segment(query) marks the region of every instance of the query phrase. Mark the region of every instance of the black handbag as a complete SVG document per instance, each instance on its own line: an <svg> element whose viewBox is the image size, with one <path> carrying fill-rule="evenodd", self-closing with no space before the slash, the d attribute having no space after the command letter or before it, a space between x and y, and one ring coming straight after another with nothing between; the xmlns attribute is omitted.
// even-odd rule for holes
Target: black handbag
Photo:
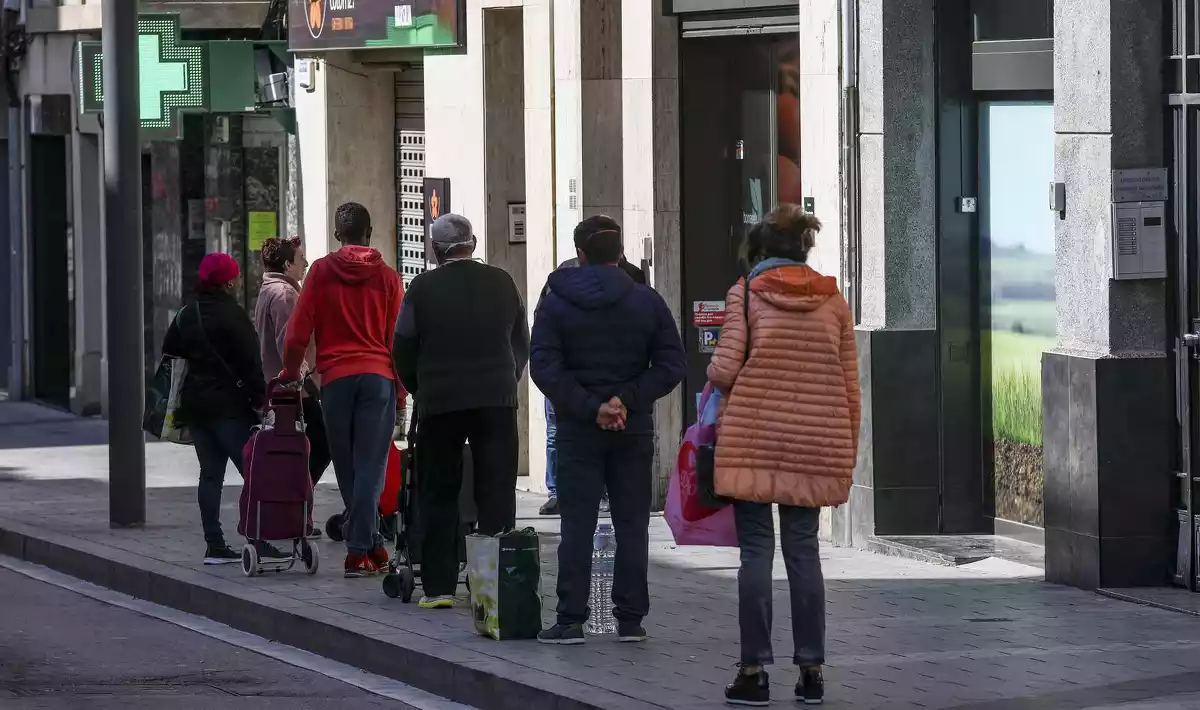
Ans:
<svg viewBox="0 0 1200 710"><path fill-rule="evenodd" d="M697 493L699 500L706 508L720 508L731 503L732 499L718 495L715 490L715 445L705 445L697 447L696 454L696 471ZM749 312L751 274L747 273L744 282L743 310L746 334L745 350L743 362L743 366L748 362L751 346L751 334Z"/></svg>

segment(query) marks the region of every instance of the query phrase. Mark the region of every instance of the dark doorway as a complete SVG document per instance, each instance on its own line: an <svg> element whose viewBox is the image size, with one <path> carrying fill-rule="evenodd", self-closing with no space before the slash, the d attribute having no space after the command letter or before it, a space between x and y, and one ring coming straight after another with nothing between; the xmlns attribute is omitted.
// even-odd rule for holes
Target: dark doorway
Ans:
<svg viewBox="0 0 1200 710"><path fill-rule="evenodd" d="M772 36L687 38L681 41L681 112L683 309L683 331L689 366L684 388L685 421L694 421L697 399L706 381L706 369L718 338L726 291L746 271L739 252L746 232L780 202L801 202L799 140L798 38L790 33Z"/></svg>
<svg viewBox="0 0 1200 710"><path fill-rule="evenodd" d="M32 135L29 142L30 190L31 199L29 215L32 268L31 299L33 349L31 361L34 399L63 408L70 407L72 366L72 321L69 272L67 139L62 136Z"/></svg>
<svg viewBox="0 0 1200 710"><path fill-rule="evenodd" d="M1173 582L1192 591L1200 591L1200 427L1200 261L1200 130L1200 106L1187 99L1200 91L1200 62L1191 46L1200 29L1200 0L1171 3L1171 42L1166 64L1166 83L1169 93L1167 161L1172 189L1170 208L1173 213L1174 252L1169 259L1173 301L1170 345L1174 368L1176 430L1175 473L1177 484L1175 500L1175 519L1168 522L1177 527Z"/></svg>

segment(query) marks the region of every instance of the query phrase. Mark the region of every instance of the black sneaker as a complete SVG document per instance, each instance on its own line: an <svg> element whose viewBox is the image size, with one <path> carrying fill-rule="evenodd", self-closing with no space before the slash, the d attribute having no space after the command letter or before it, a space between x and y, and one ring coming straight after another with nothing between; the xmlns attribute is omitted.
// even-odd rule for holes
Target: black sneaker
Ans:
<svg viewBox="0 0 1200 710"><path fill-rule="evenodd" d="M582 624L556 624L556 625L539 633L537 639L538 643L556 645L580 645L586 643Z"/></svg>
<svg viewBox="0 0 1200 710"><path fill-rule="evenodd" d="M557 497L550 497L541 507L539 510L539 514L543 516L548 516L559 515L560 509Z"/></svg>
<svg viewBox="0 0 1200 710"><path fill-rule="evenodd" d="M824 691L823 675L821 667L801 668L801 675L795 688L796 701L810 705L819 705L823 703Z"/></svg>
<svg viewBox="0 0 1200 710"><path fill-rule="evenodd" d="M255 544L260 562L285 562L292 559L292 554L284 552L271 544L264 542L260 542Z"/></svg>
<svg viewBox="0 0 1200 710"><path fill-rule="evenodd" d="M752 674L746 674L743 670L739 670L738 674L733 682L726 687L725 695L727 704L746 706L770 706L769 675L764 669Z"/></svg>
<svg viewBox="0 0 1200 710"><path fill-rule="evenodd" d="M308 537L312 539L319 539L323 537L323 533L321 529L316 526L312 527Z"/></svg>
<svg viewBox="0 0 1200 710"><path fill-rule="evenodd" d="M225 544L208 545L206 551L203 561L203 565L215 565L240 563L241 559L241 555Z"/></svg>
<svg viewBox="0 0 1200 710"><path fill-rule="evenodd" d="M631 622L618 622L618 641L622 643L640 643L648 640L648 634L640 624Z"/></svg>

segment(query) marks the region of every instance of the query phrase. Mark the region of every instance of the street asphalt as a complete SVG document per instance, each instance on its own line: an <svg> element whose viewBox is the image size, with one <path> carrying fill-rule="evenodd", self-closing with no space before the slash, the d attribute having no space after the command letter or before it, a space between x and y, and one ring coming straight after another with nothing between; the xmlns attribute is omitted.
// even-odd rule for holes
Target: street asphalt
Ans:
<svg viewBox="0 0 1200 710"><path fill-rule="evenodd" d="M0 567L0 709L9 710L262 710L274 708L305 710L414 710L408 704L374 695L349 684L259 654L161 620L114 606Z"/></svg>

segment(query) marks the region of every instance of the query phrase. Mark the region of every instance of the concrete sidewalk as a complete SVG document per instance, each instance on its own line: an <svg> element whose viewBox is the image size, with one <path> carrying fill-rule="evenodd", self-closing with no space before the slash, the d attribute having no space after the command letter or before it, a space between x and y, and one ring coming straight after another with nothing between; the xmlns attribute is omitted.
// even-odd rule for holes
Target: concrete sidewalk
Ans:
<svg viewBox="0 0 1200 710"><path fill-rule="evenodd" d="M675 548L662 519L653 520L650 577L654 608L646 624L653 640L639 647L592 639L586 647L544 647L531 642L495 642L474 635L466 608L433 613L383 596L378 579L346 580L341 577L341 547L321 542L323 569L314 579L298 571L246 579L235 566L205 568L199 564L203 549L194 497L195 463L190 449L150 444L149 524L143 531L109 530L104 447L94 443L96 422L39 421L32 411L16 417L6 403L0 406L0 552L363 668L485 710L716 708L737 661L736 550ZM1200 691L1200 619L1130 604L1026 578L1037 571L992 560L954 569L844 549L822 550L828 592L829 708L1093 708L1166 699L1166 707L1187 707ZM547 622L552 618L557 520L536 517L537 498L521 494L520 517L543 533ZM786 660L791 650L783 566L776 564L776 656ZM320 518L340 507L337 491L324 483L317 488ZM775 697L790 702L791 669L780 665L773 674ZM238 487L227 487L224 521L232 543Z"/></svg>

